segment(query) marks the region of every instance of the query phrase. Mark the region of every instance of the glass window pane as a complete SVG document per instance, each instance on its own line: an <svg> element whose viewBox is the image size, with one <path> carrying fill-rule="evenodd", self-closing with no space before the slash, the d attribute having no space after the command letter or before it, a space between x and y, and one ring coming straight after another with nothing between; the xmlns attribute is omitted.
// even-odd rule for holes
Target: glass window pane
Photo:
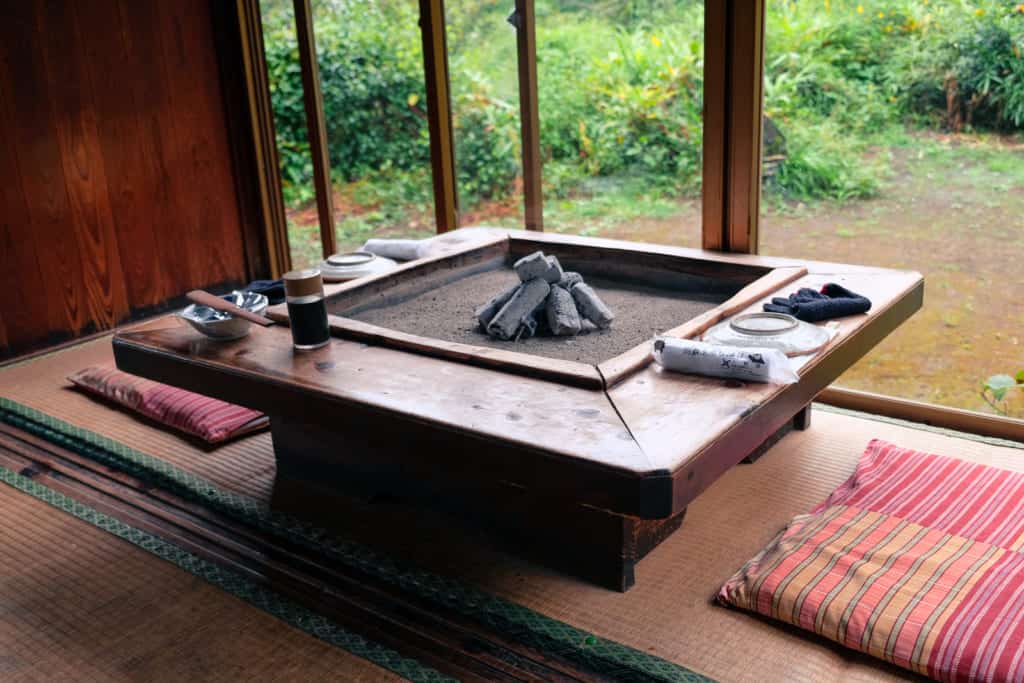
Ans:
<svg viewBox="0 0 1024 683"><path fill-rule="evenodd" d="M628 0L595 3L578 0L538 0L536 4L537 62L546 230L690 246L700 246L704 4L699 0Z"/></svg>
<svg viewBox="0 0 1024 683"><path fill-rule="evenodd" d="M1009 73L1021 73L1019 51L1024 50L1024 25L1011 2L942 0L896 4L879 0L768 3L765 82L765 179L760 236L760 253L917 270L926 276L925 308L839 379L842 386L973 410L1004 411L1024 418L1024 392L1009 390L1001 401L982 395L982 383L993 374L1015 374L1024 368L1024 303L1020 265L1024 260L1024 155L1021 135L1024 124L1024 78L1006 79Z"/></svg>
<svg viewBox="0 0 1024 683"><path fill-rule="evenodd" d="M457 180L461 226L492 226L523 228L523 211L517 45L516 31L508 21L513 5L512 0L448 0L445 4Z"/></svg>
<svg viewBox="0 0 1024 683"><path fill-rule="evenodd" d="M354 251L372 236L401 237L425 237L435 232L419 14L416 0L377 2L366 0L314 0L312 6L331 166L336 235L339 251ZM301 76L291 0L261 0L261 13L289 226L289 239L295 268L312 265L321 259L318 220L312 182L312 165L306 134Z"/></svg>

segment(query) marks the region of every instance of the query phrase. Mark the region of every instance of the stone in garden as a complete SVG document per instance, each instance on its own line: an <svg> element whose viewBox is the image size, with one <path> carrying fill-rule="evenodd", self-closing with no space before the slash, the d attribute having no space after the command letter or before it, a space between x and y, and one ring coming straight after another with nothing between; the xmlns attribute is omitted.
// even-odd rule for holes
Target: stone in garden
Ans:
<svg viewBox="0 0 1024 683"><path fill-rule="evenodd" d="M613 313L590 286L584 283L579 283L572 287L571 294L575 302L580 315L591 322L600 329L608 329L615 317Z"/></svg>

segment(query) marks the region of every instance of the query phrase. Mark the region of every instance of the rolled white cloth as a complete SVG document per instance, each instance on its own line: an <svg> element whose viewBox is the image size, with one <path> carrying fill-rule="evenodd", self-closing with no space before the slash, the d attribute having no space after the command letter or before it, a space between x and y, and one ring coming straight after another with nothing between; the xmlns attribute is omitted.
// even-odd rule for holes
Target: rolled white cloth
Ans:
<svg viewBox="0 0 1024 683"><path fill-rule="evenodd" d="M361 251L368 252L379 256L402 261L411 261L422 257L427 247L427 240L370 238L362 247Z"/></svg>
<svg viewBox="0 0 1024 683"><path fill-rule="evenodd" d="M792 368L788 356L776 349L720 346L697 341L665 337L655 339L653 353L656 361L667 370L700 375L735 379L752 382L780 384L791 384L798 381L798 377Z"/></svg>
<svg viewBox="0 0 1024 683"><path fill-rule="evenodd" d="M480 226L478 227L462 228L458 230L419 240L415 239L398 239L370 238L360 250L395 260L408 261L442 255L462 248L472 243L508 234L506 229Z"/></svg>

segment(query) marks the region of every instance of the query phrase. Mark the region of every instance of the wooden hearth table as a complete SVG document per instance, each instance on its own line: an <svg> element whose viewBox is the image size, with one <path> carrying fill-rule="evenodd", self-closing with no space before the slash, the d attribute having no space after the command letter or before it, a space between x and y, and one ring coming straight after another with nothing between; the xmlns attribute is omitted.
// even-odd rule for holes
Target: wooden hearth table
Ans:
<svg viewBox="0 0 1024 683"><path fill-rule="evenodd" d="M328 346L312 352L294 353L286 326L255 327L248 337L232 342L211 342L187 327L119 333L113 341L117 365L128 372L261 410L269 415L277 464L274 506L344 526L345 501L368 496L395 497L443 509L483 528L535 560L623 591L633 584L635 563L678 527L688 504L728 469L757 454L791 427L806 428L813 397L922 306L923 279L915 272L739 255L588 238L508 231L480 235L443 255L412 262L390 273L327 288L334 337ZM660 301L699 299L706 310L658 329L675 336L696 337L714 323L741 312L757 310L766 298L835 281L872 299L871 312L839 320L837 336L821 351L801 362L799 383L787 386L749 384L664 372L649 362L649 339L593 363L541 355L544 348L476 345L381 327L366 320L366 313L396 305L500 268L538 249L558 256L565 268L627 290L638 287ZM480 292L457 311L464 318L495 292ZM274 307L270 316L287 323L284 307Z"/></svg>

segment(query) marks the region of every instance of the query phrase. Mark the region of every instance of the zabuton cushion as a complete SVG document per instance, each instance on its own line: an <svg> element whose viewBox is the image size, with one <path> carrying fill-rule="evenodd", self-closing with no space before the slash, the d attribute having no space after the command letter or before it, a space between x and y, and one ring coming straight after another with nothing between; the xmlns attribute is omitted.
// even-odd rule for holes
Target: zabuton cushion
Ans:
<svg viewBox="0 0 1024 683"><path fill-rule="evenodd" d="M269 419L263 414L254 410L135 376L118 370L111 366L90 366L67 377L75 386L137 412L160 423L197 437L209 443L218 443L266 427Z"/></svg>
<svg viewBox="0 0 1024 683"><path fill-rule="evenodd" d="M940 680L1024 681L1024 486L1024 474L906 449L876 439L869 444L852 476L811 513L795 517L776 538L723 585L717 598L722 602L792 624L859 651Z"/></svg>

